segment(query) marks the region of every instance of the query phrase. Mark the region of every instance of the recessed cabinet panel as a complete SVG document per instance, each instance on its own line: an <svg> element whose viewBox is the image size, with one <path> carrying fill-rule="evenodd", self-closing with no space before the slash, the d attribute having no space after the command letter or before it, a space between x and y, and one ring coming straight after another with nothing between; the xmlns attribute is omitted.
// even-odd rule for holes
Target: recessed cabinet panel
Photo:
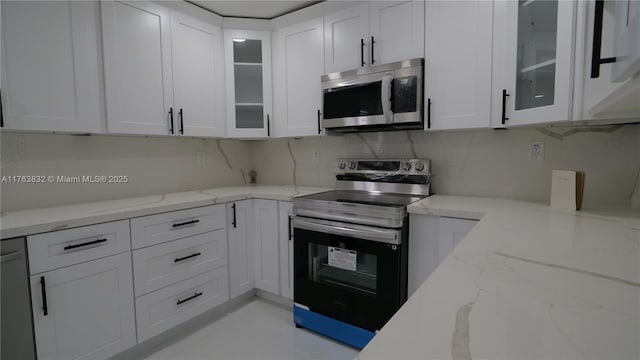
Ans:
<svg viewBox="0 0 640 360"><path fill-rule="evenodd" d="M168 134L171 120L169 112L173 104L173 89L171 57L170 20L170 10L150 2L101 1L107 109L108 118L107 129L110 133L148 134Z"/></svg>
<svg viewBox="0 0 640 360"><path fill-rule="evenodd" d="M253 200L244 200L226 204L227 210L228 247L229 251L229 275L230 299L253 289L255 284L253 227Z"/></svg>
<svg viewBox="0 0 640 360"><path fill-rule="evenodd" d="M424 1L370 1L370 34L375 42L372 46L371 57L370 61L371 65L383 64L392 62L424 57Z"/></svg>
<svg viewBox="0 0 640 360"><path fill-rule="evenodd" d="M224 76L222 36L222 30L217 27L172 11L172 49L174 90L175 100L174 117L176 133L186 135L220 137L224 136L224 86L222 80Z"/></svg>
<svg viewBox="0 0 640 360"><path fill-rule="evenodd" d="M255 254L256 288L276 294L280 294L279 281L280 283L279 247L278 202L274 200L255 199L253 213L254 220L252 224L255 228L254 234L255 238Z"/></svg>
<svg viewBox="0 0 640 360"><path fill-rule="evenodd" d="M622 82L630 78L640 70L640 2L636 1L615 1L615 25L614 52L617 60L613 65L612 80L618 82ZM602 41L610 41L608 38Z"/></svg>
<svg viewBox="0 0 640 360"><path fill-rule="evenodd" d="M104 132L104 105L102 99L102 75L99 66L100 62L99 11L97 2L57 1L2 1L2 101L5 127L9 129L74 132Z"/></svg>
<svg viewBox="0 0 640 360"><path fill-rule="evenodd" d="M243 137L254 138L266 137L270 135L270 122L272 117L271 58L271 37L269 32L259 31L225 30L225 45L227 77L226 81L227 97L227 116L228 136L233 137Z"/></svg>
<svg viewBox="0 0 640 360"><path fill-rule="evenodd" d="M344 10L324 17L325 73L331 73L352 70L369 65L369 10L369 5L365 4L349 8Z"/></svg>

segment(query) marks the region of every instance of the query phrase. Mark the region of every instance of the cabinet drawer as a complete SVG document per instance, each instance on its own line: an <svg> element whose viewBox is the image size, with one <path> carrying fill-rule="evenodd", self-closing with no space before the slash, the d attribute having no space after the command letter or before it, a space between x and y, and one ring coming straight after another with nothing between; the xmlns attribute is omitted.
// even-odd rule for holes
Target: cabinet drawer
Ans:
<svg viewBox="0 0 640 360"><path fill-rule="evenodd" d="M189 319L227 301L228 297L228 288L227 267L225 266L176 284L142 296L136 299L136 315L138 338L139 343L144 341Z"/></svg>
<svg viewBox="0 0 640 360"><path fill-rule="evenodd" d="M135 290L136 296L139 296L227 264L227 244L226 231L222 229L215 231L197 235L138 250L133 251L133 259Z"/></svg>
<svg viewBox="0 0 640 360"><path fill-rule="evenodd" d="M30 268L30 274L34 274L95 259L104 257L131 250L129 226L128 219L114 222L99 224L28 236L27 240Z"/></svg>
<svg viewBox="0 0 640 360"><path fill-rule="evenodd" d="M214 205L148 216L131 219L132 247L136 249L162 243L169 241L215 230L224 228L226 222L225 205Z"/></svg>

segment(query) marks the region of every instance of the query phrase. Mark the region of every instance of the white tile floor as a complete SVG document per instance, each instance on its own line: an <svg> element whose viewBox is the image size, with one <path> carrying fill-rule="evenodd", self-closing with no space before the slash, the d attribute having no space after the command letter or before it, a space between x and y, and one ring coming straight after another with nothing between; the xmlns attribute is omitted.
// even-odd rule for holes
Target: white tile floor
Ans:
<svg viewBox="0 0 640 360"><path fill-rule="evenodd" d="M353 360L357 355L357 350L342 344L303 329L297 329L293 323L291 310L262 300L256 299L207 326L180 340L150 355L146 360L159 360L178 359L182 360L201 359L338 359Z"/></svg>

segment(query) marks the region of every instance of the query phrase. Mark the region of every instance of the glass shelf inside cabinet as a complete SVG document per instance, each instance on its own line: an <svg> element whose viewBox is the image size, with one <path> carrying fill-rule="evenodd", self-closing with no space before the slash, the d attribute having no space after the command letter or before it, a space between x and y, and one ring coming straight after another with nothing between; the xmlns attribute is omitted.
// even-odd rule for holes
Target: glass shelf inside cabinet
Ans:
<svg viewBox="0 0 640 360"><path fill-rule="evenodd" d="M558 0L519 0L518 7L517 52L515 109L520 110L546 106L554 104L556 61L557 27L558 15Z"/></svg>
<svg viewBox="0 0 640 360"><path fill-rule="evenodd" d="M264 128L263 111L263 85L262 52L262 40L240 39L233 39L234 69L235 97L236 128L251 129L259 129Z"/></svg>

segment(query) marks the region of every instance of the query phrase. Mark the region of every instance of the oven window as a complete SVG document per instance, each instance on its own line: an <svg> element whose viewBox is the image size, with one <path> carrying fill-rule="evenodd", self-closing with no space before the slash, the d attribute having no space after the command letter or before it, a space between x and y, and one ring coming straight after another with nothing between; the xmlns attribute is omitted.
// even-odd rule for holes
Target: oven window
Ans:
<svg viewBox="0 0 640 360"><path fill-rule="evenodd" d="M328 89L323 92L324 102L323 108L324 110L323 117L326 119L375 115L383 115L381 100L381 93L382 81L370 83L359 85L347 86L339 88Z"/></svg>
<svg viewBox="0 0 640 360"><path fill-rule="evenodd" d="M360 251L311 243L309 245L309 261L310 259L308 278L314 282L326 284L333 286L350 289L375 295L377 290L377 256Z"/></svg>

